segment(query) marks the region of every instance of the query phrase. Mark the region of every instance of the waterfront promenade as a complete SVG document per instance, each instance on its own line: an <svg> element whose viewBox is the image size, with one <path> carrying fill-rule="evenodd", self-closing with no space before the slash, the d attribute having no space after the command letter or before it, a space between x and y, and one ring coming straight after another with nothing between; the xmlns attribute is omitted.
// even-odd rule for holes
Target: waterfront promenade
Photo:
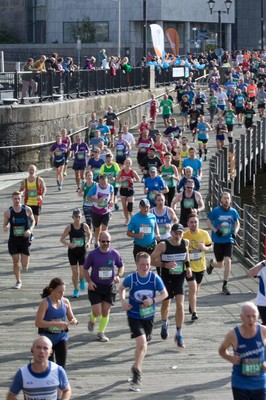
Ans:
<svg viewBox="0 0 266 400"><path fill-rule="evenodd" d="M2 232L0 246L1 261L0 280L0 398L4 399L11 379L18 368L27 362L30 356L30 346L37 331L34 325L35 314L40 300L40 293L53 277L60 276L66 283L66 297L70 298L72 307L79 324L70 328L69 352L67 366L67 372L72 388L72 399L80 400L95 399L118 399L125 400L129 398L144 400L157 399L172 400L176 399L189 400L231 400L230 376L231 365L220 358L218 354L218 347L226 332L240 321L239 314L241 304L245 301L255 299L257 284L255 280L246 278L246 269L234 257L230 286L231 296L224 296L221 292L222 272L214 271L211 276L205 275L198 301L198 321L191 324L187 299L185 303L185 322L183 331L186 348L178 351L173 339L175 330L173 311L173 304L170 315L170 338L163 342L160 337L160 316L158 307L153 338L148 347L148 352L143 365L143 387L140 393L129 392L128 387L135 343L131 340L125 314L118 300L112 309L109 323L106 333L110 339L110 343L100 343L95 340L95 334L88 332L87 327L88 314L90 309L85 291L78 299L71 299L72 290L71 273L67 257L67 249L58 241L66 224L70 222L73 208L81 206L82 202L75 191L73 172L70 168L62 192L58 192L55 183L54 171L44 171L41 175L47 183L47 192L41 216L41 222L34 232L35 239L32 244L30 268L28 272L22 275L23 287L19 290L11 289L15 282L12 270L11 259L7 252L7 235ZM110 227L112 245L120 251L126 267L125 275L135 269L132 254L132 240L126 237L126 228L123 224L122 211L114 212ZM11 205L11 193L20 187L17 181L21 176L0 176L1 218L5 209ZM201 194L205 200L208 193L208 163L204 162ZM138 210L138 202L143 196L142 184L137 184L136 189L136 200L134 210ZM200 228L206 229L206 213L202 212L200 222ZM210 152L215 152L214 133L211 133ZM8 187L8 181L12 179L12 185ZM235 128L236 134L242 130ZM164 129L160 122L159 129Z"/></svg>

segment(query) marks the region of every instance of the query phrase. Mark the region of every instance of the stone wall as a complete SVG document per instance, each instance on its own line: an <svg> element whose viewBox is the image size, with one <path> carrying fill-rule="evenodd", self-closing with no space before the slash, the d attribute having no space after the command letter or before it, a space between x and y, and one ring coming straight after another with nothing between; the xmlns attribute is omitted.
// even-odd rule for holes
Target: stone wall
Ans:
<svg viewBox="0 0 266 400"><path fill-rule="evenodd" d="M1 173L25 171L30 163L36 164L38 168L45 168L50 167L51 163L49 149L56 133L60 132L63 127L67 128L69 132L74 132L86 126L92 112L96 112L98 117L103 115L108 106L111 104L116 113L122 111L132 106L150 99L150 90L135 91L111 94L82 99L66 100L55 102L24 105L0 106L0 174ZM7 146L20 146L29 144L41 144L32 148L28 147L12 148L1 148ZM164 93L164 88L152 90L157 95ZM125 118L121 117L122 122L126 122Z"/></svg>

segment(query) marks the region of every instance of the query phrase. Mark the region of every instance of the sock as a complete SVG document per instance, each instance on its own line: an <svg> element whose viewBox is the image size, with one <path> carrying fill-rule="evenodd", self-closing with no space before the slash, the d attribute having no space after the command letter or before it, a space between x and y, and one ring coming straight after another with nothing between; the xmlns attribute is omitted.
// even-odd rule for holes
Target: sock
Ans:
<svg viewBox="0 0 266 400"><path fill-rule="evenodd" d="M227 286L228 281L224 280L223 283L223 287Z"/></svg>
<svg viewBox="0 0 266 400"><path fill-rule="evenodd" d="M94 323L95 323L97 319L93 314L91 311L90 316L90 320Z"/></svg>
<svg viewBox="0 0 266 400"><path fill-rule="evenodd" d="M205 155L207 155L207 151L209 150L205 149L204 150Z"/></svg>
<svg viewBox="0 0 266 400"><path fill-rule="evenodd" d="M200 148L199 152L199 156L201 159L202 155L202 150Z"/></svg>
<svg viewBox="0 0 266 400"><path fill-rule="evenodd" d="M104 332L109 321L109 317L110 316L106 317L101 316L100 318L99 325L99 329L98 331L99 333Z"/></svg>
<svg viewBox="0 0 266 400"><path fill-rule="evenodd" d="M181 336L182 335L181 328L176 328L176 336Z"/></svg>
<svg viewBox="0 0 266 400"><path fill-rule="evenodd" d="M168 321L169 320L162 320L162 324L165 325L167 325Z"/></svg>

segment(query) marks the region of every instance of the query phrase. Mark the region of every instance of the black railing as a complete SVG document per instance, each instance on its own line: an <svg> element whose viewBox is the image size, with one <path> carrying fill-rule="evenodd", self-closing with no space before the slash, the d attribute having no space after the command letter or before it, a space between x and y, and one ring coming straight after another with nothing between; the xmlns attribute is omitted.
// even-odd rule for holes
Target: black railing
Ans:
<svg viewBox="0 0 266 400"><path fill-rule="evenodd" d="M149 88L150 68L146 68L134 67L129 73L120 69L116 70L116 74L112 76L109 70L100 69L92 70L81 70L69 72L68 71L61 73L59 71L42 73L21 72L7 73L0 74L0 91L6 90L13 91L13 99L22 99L22 94L23 76L31 74L33 79L38 83L38 90L36 94L30 93L28 97L37 97L40 102L48 99L53 100L60 96L64 96L64 98L73 98L77 97L111 93L145 88Z"/></svg>

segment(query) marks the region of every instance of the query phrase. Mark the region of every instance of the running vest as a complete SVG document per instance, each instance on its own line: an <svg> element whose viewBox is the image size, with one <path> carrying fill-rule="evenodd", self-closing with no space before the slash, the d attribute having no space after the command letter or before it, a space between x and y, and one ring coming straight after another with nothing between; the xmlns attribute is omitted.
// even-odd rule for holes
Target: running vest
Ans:
<svg viewBox="0 0 266 400"><path fill-rule="evenodd" d="M208 139L207 127L205 122L201 123L202 122L198 122L197 126L198 130L198 140L204 139L202 140Z"/></svg>
<svg viewBox="0 0 266 400"><path fill-rule="evenodd" d="M190 213L191 215L191 209L198 209L198 204L195 196L195 191L193 191L192 197L188 198L185 196L185 192L184 190L182 197L181 204L180 202L181 207L180 218L180 223L185 226L187 226L187 218Z"/></svg>
<svg viewBox="0 0 266 400"><path fill-rule="evenodd" d="M89 191L96 183L94 181L93 184L89 187L88 188L87 182L83 182L82 184L83 190L83 206L87 206L88 207L93 205L93 203L88 201L87 200L87 195Z"/></svg>
<svg viewBox="0 0 266 400"><path fill-rule="evenodd" d="M138 152L141 154L147 154L148 152L149 147L150 149L151 144L151 140L150 138L146 139L140 138L138 145Z"/></svg>
<svg viewBox="0 0 266 400"><path fill-rule="evenodd" d="M164 164L161 169L162 171L162 175L161 175L167 187L175 187L175 182L173 177L174 173L174 170L171 164L169 168L164 167L166 166Z"/></svg>
<svg viewBox="0 0 266 400"><path fill-rule="evenodd" d="M71 222L70 226L71 228L69 234L70 242L76 245L76 247L80 248L84 248L85 244L85 238L84 225L82 222L79 229L75 229L74 225Z"/></svg>
<svg viewBox="0 0 266 400"><path fill-rule="evenodd" d="M9 208L10 214L9 223L10 221L10 238L22 241L28 241L29 239L25 237L24 236L25 231L29 229L29 220L26 211L26 206L22 204L21 211L19 212L15 212L12 206Z"/></svg>
<svg viewBox="0 0 266 400"><path fill-rule="evenodd" d="M163 214L158 215L156 212L155 208L152 208L151 211L155 216L156 217L156 221L158 226L161 239L162 240L164 240L170 237L171 236L170 231L171 218L169 217L168 212L169 208L165 206L165 210ZM169 225L169 227L168 227L165 225Z"/></svg>
<svg viewBox="0 0 266 400"><path fill-rule="evenodd" d="M163 164L164 160L164 155L163 153L159 153L159 151L162 152L163 150L163 143L160 143L160 145L157 145L155 142L153 146L154 147L156 151L155 155L159 157Z"/></svg>
<svg viewBox="0 0 266 400"><path fill-rule="evenodd" d="M156 290L156 275L151 270L146 278L142 278L135 272L131 274L131 285L129 291L129 302L132 307L127 313L128 317L131 317L137 319L153 319L155 312L155 304L145 308L143 306L143 300L149 297L154 299Z"/></svg>
<svg viewBox="0 0 266 400"><path fill-rule="evenodd" d="M63 297L62 296L61 303L61 307L57 309L53 307L49 296L45 298L48 304L48 307L44 316L44 321L50 321L54 320L59 322L60 321L66 321L66 307L65 302ZM45 334L57 334L62 333L62 329L55 327L48 327L44 328L39 328L38 333Z"/></svg>
<svg viewBox="0 0 266 400"><path fill-rule="evenodd" d="M125 143L123 139L121 142L116 141L115 148L116 146L116 156L120 158L122 158L126 157L127 149L127 145L126 147Z"/></svg>
<svg viewBox="0 0 266 400"><path fill-rule="evenodd" d="M109 211L109 204L111 196L111 186L109 183L106 188L102 189L98 183L97 183L95 196L94 194L93 198L94 197L97 199L101 198L102 200L101 202L97 203L93 203L93 205L92 209L94 213L101 215L107 214Z"/></svg>
<svg viewBox="0 0 266 400"><path fill-rule="evenodd" d="M40 374L32 373L31 371L30 364L24 366L20 369L23 385L23 392L25 400L58 400L58 388L60 384L60 372L59 367L56 363L49 361L49 367L48 371Z"/></svg>
<svg viewBox="0 0 266 400"><path fill-rule="evenodd" d="M262 365L264 360L264 346L260 330L260 326L258 323L256 335L252 338L247 339L243 337L240 332L238 326L234 330L237 337L238 346L236 352L241 356L241 361L239 365L233 365L232 374L232 387L234 387L249 390L256 390L261 389L265 387L264 379L264 373L262 369Z"/></svg>
<svg viewBox="0 0 266 400"><path fill-rule="evenodd" d="M133 179L134 175L134 173L132 169L130 169L128 173L124 171L126 170L124 169L122 169L121 172L121 177L124 178L126 177L127 179L126 181L122 181L120 182L121 188L133 189L133 182L129 180Z"/></svg>
<svg viewBox="0 0 266 400"><path fill-rule="evenodd" d="M182 145L180 148L179 154L182 162L185 158L189 158L189 147L186 147L186 149L184 152Z"/></svg>
<svg viewBox="0 0 266 400"><path fill-rule="evenodd" d="M162 263L165 262L176 262L177 266L175 268L171 269L162 268L161 271L161 276L163 277L176 276L182 274L184 271L184 264L186 257L187 251L184 239L182 239L180 245L173 245L168 241L170 240L165 240L165 244L166 246L165 252L161 255L161 259Z"/></svg>
<svg viewBox="0 0 266 400"><path fill-rule="evenodd" d="M103 174L105 174L106 175L108 179L108 183L112 185L113 187L117 187L118 184L117 184L116 180L112 181L111 180L112 177L116 177L118 173L115 168L114 164L112 162L112 165L108 167L105 163L103 166Z"/></svg>
<svg viewBox="0 0 266 400"><path fill-rule="evenodd" d="M28 178L24 178L24 204L28 205L29 206L33 205L36 206L40 206L42 205L42 201L38 201L37 197L38 195L42 195L42 189L40 185L39 177L36 177L33 182L29 182Z"/></svg>

